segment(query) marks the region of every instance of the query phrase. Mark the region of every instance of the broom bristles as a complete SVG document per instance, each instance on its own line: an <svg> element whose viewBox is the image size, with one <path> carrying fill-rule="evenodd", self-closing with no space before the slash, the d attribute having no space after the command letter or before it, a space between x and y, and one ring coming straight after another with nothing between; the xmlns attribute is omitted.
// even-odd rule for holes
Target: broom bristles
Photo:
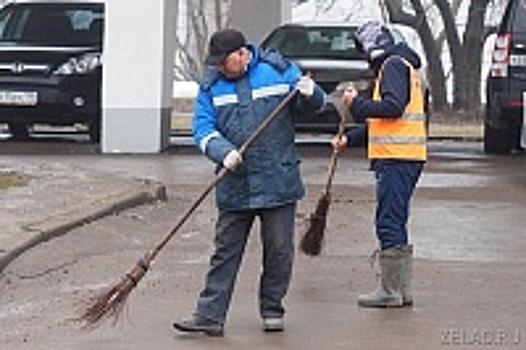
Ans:
<svg viewBox="0 0 526 350"><path fill-rule="evenodd" d="M324 233L326 225L327 214L331 201L329 193L324 193L318 200L315 212L310 215L309 220L308 227L303 236L300 242L300 247L301 251L310 256L316 256L320 254L324 243Z"/></svg>
<svg viewBox="0 0 526 350"><path fill-rule="evenodd" d="M105 319L113 318L114 325L118 321L128 298L131 293L149 269L149 264L142 258L131 271L124 276L114 285L106 291L96 296L92 297L86 302L87 306L85 310L81 314L76 321L82 324L82 328L87 329L92 329L99 325Z"/></svg>

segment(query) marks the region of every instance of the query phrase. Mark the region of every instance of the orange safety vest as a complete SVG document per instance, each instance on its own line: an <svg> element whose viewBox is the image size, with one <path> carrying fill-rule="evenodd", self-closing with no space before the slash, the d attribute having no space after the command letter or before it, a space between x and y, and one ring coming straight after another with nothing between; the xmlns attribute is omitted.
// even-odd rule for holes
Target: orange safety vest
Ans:
<svg viewBox="0 0 526 350"><path fill-rule="evenodd" d="M425 121L424 103L420 77L418 72L414 69L410 63L403 59L402 60L410 69L410 98L409 102L406 106L403 115L399 118L368 118L368 157L371 159L394 159L423 160L427 160L427 150L426 143L427 137ZM380 83L382 78L383 64L373 91L373 100L379 101L381 99L380 92Z"/></svg>

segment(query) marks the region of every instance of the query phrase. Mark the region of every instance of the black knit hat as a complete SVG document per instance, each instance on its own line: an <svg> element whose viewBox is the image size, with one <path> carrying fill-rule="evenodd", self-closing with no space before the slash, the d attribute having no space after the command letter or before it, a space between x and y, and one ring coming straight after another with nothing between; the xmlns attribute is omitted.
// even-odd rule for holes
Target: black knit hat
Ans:
<svg viewBox="0 0 526 350"><path fill-rule="evenodd" d="M218 65L231 53L246 45L246 39L242 33L234 29L224 29L215 32L212 36L209 43L209 49L207 58L205 60L206 65Z"/></svg>

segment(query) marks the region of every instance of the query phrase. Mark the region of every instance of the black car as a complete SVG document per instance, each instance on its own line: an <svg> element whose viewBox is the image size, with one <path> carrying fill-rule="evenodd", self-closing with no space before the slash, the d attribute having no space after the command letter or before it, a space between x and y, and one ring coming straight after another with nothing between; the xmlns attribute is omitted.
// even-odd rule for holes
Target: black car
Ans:
<svg viewBox="0 0 526 350"><path fill-rule="evenodd" d="M484 149L487 154L506 154L521 147L521 133L523 126L523 111L524 107L523 94L526 90L526 0L511 0L506 9L497 33L492 58L492 65L486 83L486 107L484 127ZM526 146L524 140L522 147Z"/></svg>
<svg viewBox="0 0 526 350"><path fill-rule="evenodd" d="M333 132L337 130L342 110L339 100L342 92L348 84L353 84L361 94L372 95L372 88L375 75L369 68L366 56L356 48L354 33L360 25L343 22L305 22L284 24L271 31L261 42L262 47L276 49L286 57L297 63L304 73L310 72L315 80L329 96L329 103L321 115L316 116L305 114L296 116L296 130L301 131ZM396 42L404 41L403 35L392 27L392 31ZM347 116L347 126L351 128L355 124L351 116ZM429 95L426 88L426 102Z"/></svg>
<svg viewBox="0 0 526 350"><path fill-rule="evenodd" d="M46 124L60 126L79 124L87 124L91 141L99 142L101 133L101 78L102 74L101 61L104 22L104 2L88 0L81 1L25 0L8 3L0 11L0 123L6 123L14 138L27 138L33 124Z"/></svg>

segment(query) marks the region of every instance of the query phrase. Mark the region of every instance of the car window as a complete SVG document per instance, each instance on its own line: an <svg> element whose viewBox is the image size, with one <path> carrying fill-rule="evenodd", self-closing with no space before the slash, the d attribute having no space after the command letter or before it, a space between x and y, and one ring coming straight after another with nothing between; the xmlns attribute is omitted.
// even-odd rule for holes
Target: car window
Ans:
<svg viewBox="0 0 526 350"><path fill-rule="evenodd" d="M526 0L519 0L517 6L515 13L514 13L512 30L514 31L521 32L526 32Z"/></svg>
<svg viewBox="0 0 526 350"><path fill-rule="evenodd" d="M263 44L265 47L278 49L284 56L291 58L314 58L318 57L347 60L350 59L362 59L365 57L356 48L355 42L353 38L355 27L314 27L308 28L300 26L291 26L277 29Z"/></svg>
<svg viewBox="0 0 526 350"><path fill-rule="evenodd" d="M3 37L6 25L6 24L10 19L12 12L8 11L2 11L4 12L0 12L0 37Z"/></svg>
<svg viewBox="0 0 526 350"><path fill-rule="evenodd" d="M20 43L36 45L46 44L72 46L86 46L101 45L103 30L103 7L95 4L33 4L25 6L21 5L5 7L0 14L0 42Z"/></svg>

